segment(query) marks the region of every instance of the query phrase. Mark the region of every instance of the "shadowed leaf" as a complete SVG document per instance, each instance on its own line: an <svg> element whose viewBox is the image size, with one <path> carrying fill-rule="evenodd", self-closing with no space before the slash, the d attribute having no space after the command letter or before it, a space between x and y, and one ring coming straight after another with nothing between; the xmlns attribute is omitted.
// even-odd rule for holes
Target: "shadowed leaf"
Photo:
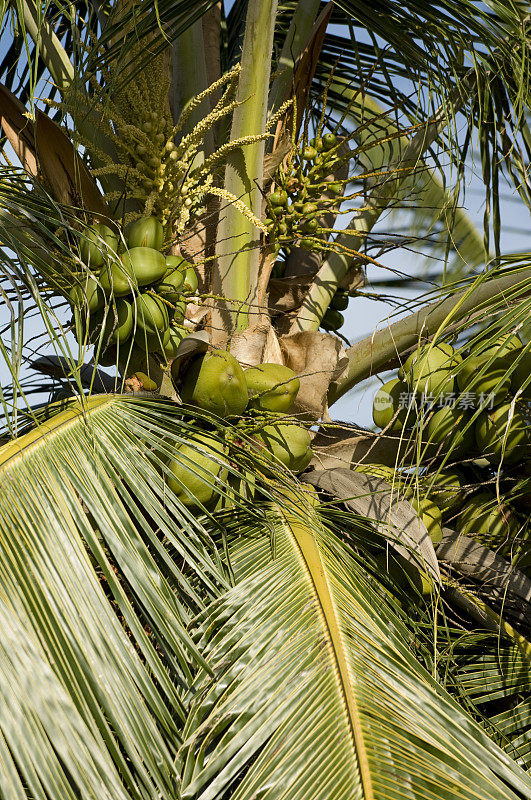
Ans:
<svg viewBox="0 0 531 800"><path fill-rule="evenodd" d="M22 103L4 86L0 84L0 121L3 130L26 171L34 177L37 175L37 164L34 131L34 124L26 115L26 110Z"/></svg>
<svg viewBox="0 0 531 800"><path fill-rule="evenodd" d="M40 169L51 188L54 195L59 202L70 206L83 208L88 211L105 216L109 216L109 210L95 182L65 133L45 114L38 110L35 131L35 138Z"/></svg>

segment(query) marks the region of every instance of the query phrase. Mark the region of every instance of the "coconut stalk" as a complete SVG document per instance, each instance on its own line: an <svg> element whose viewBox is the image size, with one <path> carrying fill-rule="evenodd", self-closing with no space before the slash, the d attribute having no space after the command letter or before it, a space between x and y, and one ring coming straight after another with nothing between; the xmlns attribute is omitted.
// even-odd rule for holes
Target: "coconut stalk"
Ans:
<svg viewBox="0 0 531 800"><path fill-rule="evenodd" d="M245 139L248 143L234 152L226 167L224 189L243 201L255 217L261 218L263 165L265 140L253 141L253 137L263 135L266 123L273 38L278 0L251 0L248 7L237 97L241 104L234 110L230 139ZM251 313L256 312L260 251L260 235L253 222L230 204L221 207L218 234L217 258L213 276L213 294L223 298L212 312L212 325L213 341L223 343L232 332L248 327Z"/></svg>
<svg viewBox="0 0 531 800"><path fill-rule="evenodd" d="M436 301L415 313L362 340L347 350L345 354L349 361L348 370L339 380L331 385L328 398L329 405L336 401L351 388L362 380L379 372L383 368L390 368L398 359L400 354L418 343L420 337L430 337L438 334L446 329L448 324L454 323L477 311L497 297L507 302L516 294L520 297L531 294L531 269L515 271L497 278L479 283L451 295L442 301Z"/></svg>
<svg viewBox="0 0 531 800"><path fill-rule="evenodd" d="M361 251L368 235L393 198L397 196L401 185L415 168L423 155L437 139L448 123L448 105L452 106L455 114L460 109L474 79L474 71L470 70L456 88L449 101L438 109L430 123L415 135L403 152L402 156L384 181L373 188L362 210L352 220L345 230L335 240L337 245L357 252ZM324 315L339 285L358 257L333 251L318 271L298 314L292 325L291 334L302 330L317 331Z"/></svg>

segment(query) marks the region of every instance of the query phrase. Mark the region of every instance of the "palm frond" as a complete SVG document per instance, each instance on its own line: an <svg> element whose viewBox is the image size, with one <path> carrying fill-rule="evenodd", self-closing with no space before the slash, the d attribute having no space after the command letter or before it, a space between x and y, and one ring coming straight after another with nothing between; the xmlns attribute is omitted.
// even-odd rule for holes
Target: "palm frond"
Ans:
<svg viewBox="0 0 531 800"><path fill-rule="evenodd" d="M405 627L376 592L348 549L320 524L309 504L294 507L286 496L269 512L270 532L248 524L244 518L226 522L237 585L199 615L192 626L196 640L214 670L214 677L200 674L194 686L195 700L185 728L180 757L182 764L182 798L208 800L229 796L237 800L278 797L279 786L290 800L307 797L310 785L312 798L441 797L516 798L531 791L531 781L466 716L416 660L407 645L409 637Z"/></svg>
<svg viewBox="0 0 531 800"><path fill-rule="evenodd" d="M126 797L175 798L176 780L173 762L184 716L182 686L188 684L195 669L207 664L185 629L190 619L230 583L229 573L211 537L165 486L160 448L167 453L188 435L171 403L103 395L72 405L58 415L41 414L36 428L0 448L0 546L2 561L0 692L6 700L0 712L0 738L11 755L8 761L32 797ZM1 794L10 800L24 796L15 782Z"/></svg>
<svg viewBox="0 0 531 800"><path fill-rule="evenodd" d="M465 634L461 631L448 629L441 635L448 640L448 648L441 659L441 667L447 666L447 687L449 691L459 697L462 703L468 704L470 709L482 723L493 738L525 769L529 770L531 766L531 743L529 739L531 727L531 672L528 659L524 656L518 646L487 633Z"/></svg>

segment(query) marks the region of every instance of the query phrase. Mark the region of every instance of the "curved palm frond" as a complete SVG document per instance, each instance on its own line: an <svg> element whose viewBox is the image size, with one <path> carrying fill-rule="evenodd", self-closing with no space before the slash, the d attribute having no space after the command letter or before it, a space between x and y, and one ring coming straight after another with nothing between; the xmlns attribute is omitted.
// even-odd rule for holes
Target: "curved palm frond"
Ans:
<svg viewBox="0 0 531 800"><path fill-rule="evenodd" d="M527 771L531 765L531 746L529 740L529 733L531 726L531 673L528 660L519 646L488 633L468 633L447 627L444 633L441 629L442 641L446 640L448 647L441 647L440 660L441 669L447 668L446 679L446 688L474 713L493 738Z"/></svg>
<svg viewBox="0 0 531 800"><path fill-rule="evenodd" d="M196 641L214 670L214 676L200 675L194 685L195 700L185 728L180 757L182 765L182 797L191 800L212 800L230 795L234 800L279 797L279 791L292 800L305 797L322 798L436 797L441 798L515 798L531 792L530 779L471 722L430 675L423 670L408 647L409 635L402 622L385 604L347 548L321 524L309 503L295 507L285 495L280 505L273 506L268 516L273 532L246 523L244 518L228 524L236 585L203 611L192 625Z"/></svg>
<svg viewBox="0 0 531 800"><path fill-rule="evenodd" d="M0 712L0 730L8 772L21 777L10 784L6 778L1 796L14 800L22 797L20 782L32 798L68 797L175 798L176 778L173 762L185 714L182 687L187 686L196 669L207 664L185 629L189 620L231 583L227 568L211 537L164 485L162 456L188 435L176 416L174 404L100 394L53 416L41 414L38 426L0 449L0 520L1 582L0 613L3 636L0 657L0 692L5 699Z"/></svg>

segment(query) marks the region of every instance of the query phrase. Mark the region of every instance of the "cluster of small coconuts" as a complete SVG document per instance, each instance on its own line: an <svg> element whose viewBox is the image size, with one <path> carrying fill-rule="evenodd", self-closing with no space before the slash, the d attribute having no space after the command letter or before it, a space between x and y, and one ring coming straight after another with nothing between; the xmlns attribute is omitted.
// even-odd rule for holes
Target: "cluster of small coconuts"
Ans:
<svg viewBox="0 0 531 800"><path fill-rule="evenodd" d="M265 223L270 241L275 243L276 253L282 248L288 254L292 245L308 250L318 250L325 246L328 232L323 226L323 215L339 207L343 198L344 181L324 180L330 175L338 161L338 150L342 143L332 132L310 140L299 152L290 175L267 197L267 215ZM340 289L336 292L321 322L321 327L326 331L338 331L345 321L341 312L348 307L348 293ZM278 259L273 268L272 277L283 278L286 262Z"/></svg>
<svg viewBox="0 0 531 800"><path fill-rule="evenodd" d="M193 265L179 256L162 254L164 231L160 221L152 216L135 220L125 231L125 246L118 233L103 222L97 222L84 230L80 242L80 257L86 268L77 278L69 293L69 299L73 307L81 310L81 318L87 321L89 341L94 342L101 338L102 364L115 363L117 348L134 338L133 346L143 352L160 352L168 359L174 357L180 342L188 331L182 326L189 298L197 292L198 278ZM88 333L83 325L83 336Z"/></svg>
<svg viewBox="0 0 531 800"><path fill-rule="evenodd" d="M308 430L288 415L299 391L300 381L289 367L273 363L264 363L244 369L228 351L213 349L195 357L181 377L179 362L172 364L172 376L184 403L222 418L241 417L246 411L246 423L243 429L246 444L264 455L272 471L283 465L296 473L303 471L308 465L312 457L311 440ZM168 485L186 506L209 505L219 497L219 482L227 479L226 459L229 448L207 431L199 431L186 443L180 446L176 455L168 464Z"/></svg>
<svg viewBox="0 0 531 800"><path fill-rule="evenodd" d="M412 490L411 469L397 476L380 466L381 477L398 482L425 523L435 545L442 539L442 522L515 559L522 569L531 568L529 517L531 506L531 381L531 355L517 335L505 332L493 342L480 340L471 347L456 349L446 343L421 345L409 356L396 377L379 388L374 398L373 417L375 424L387 433L407 437L408 428L421 434L423 446L420 469L415 472L416 489Z"/></svg>

